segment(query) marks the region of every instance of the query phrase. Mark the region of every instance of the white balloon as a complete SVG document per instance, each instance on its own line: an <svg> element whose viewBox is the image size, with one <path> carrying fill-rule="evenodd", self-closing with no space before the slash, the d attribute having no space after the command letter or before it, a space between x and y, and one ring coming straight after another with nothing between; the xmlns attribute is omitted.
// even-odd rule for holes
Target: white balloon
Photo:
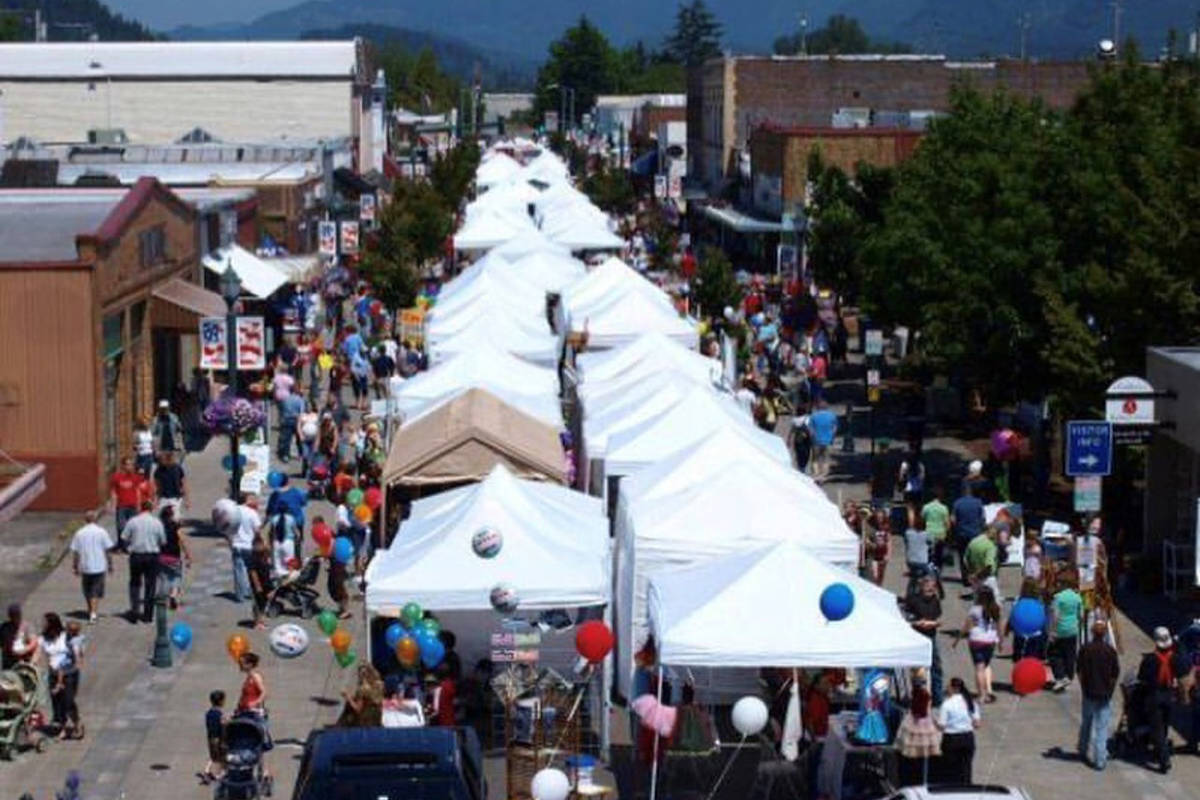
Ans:
<svg viewBox="0 0 1200 800"><path fill-rule="evenodd" d="M304 423L301 429L301 436L306 441L312 441L317 438L319 431L317 423L310 421Z"/></svg>
<svg viewBox="0 0 1200 800"><path fill-rule="evenodd" d="M269 646L274 653L283 658L294 658L300 656L307 650L309 643L309 638L305 629L294 623L282 623L274 628L269 635Z"/></svg>
<svg viewBox="0 0 1200 800"><path fill-rule="evenodd" d="M570 792L570 782L568 777L563 771L552 768L545 768L536 773L531 784L531 793L534 800L565 800Z"/></svg>
<svg viewBox="0 0 1200 800"><path fill-rule="evenodd" d="M768 720L768 709L766 705L759 697L747 696L737 700L732 709L732 722L735 729L744 736L750 736L760 733L765 727Z"/></svg>

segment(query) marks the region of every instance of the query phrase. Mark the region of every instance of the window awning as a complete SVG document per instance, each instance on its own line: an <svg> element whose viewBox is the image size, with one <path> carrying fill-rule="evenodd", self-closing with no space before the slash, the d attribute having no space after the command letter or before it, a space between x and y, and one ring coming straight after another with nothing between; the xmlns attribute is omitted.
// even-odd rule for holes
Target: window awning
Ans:
<svg viewBox="0 0 1200 800"><path fill-rule="evenodd" d="M181 278L177 277L152 290L152 295L156 298L167 302L183 310L197 315L201 317L224 316L227 311L225 302L218 294Z"/></svg>
<svg viewBox="0 0 1200 800"><path fill-rule="evenodd" d="M713 206L703 206L705 216L729 228L741 233L780 233L784 229L780 222L766 220L750 216L732 209Z"/></svg>

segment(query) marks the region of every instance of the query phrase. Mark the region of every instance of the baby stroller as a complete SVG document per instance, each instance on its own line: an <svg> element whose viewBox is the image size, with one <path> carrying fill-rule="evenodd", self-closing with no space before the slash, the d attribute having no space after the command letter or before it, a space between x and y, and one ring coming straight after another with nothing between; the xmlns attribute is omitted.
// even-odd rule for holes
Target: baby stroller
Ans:
<svg viewBox="0 0 1200 800"><path fill-rule="evenodd" d="M226 770L214 788L214 800L250 800L271 795L271 780L265 777L262 766L263 754L267 748L268 736L262 720L254 714L239 714L230 719L225 726L226 756Z"/></svg>
<svg viewBox="0 0 1200 800"><path fill-rule="evenodd" d="M319 499L328 499L329 495L331 471L329 460L324 454L314 453L312 463L308 471L308 494L310 498Z"/></svg>
<svg viewBox="0 0 1200 800"><path fill-rule="evenodd" d="M300 569L279 580L267 598L266 611L267 617L274 618L285 612L296 614L306 620L321 611L317 602L319 594L314 587L319 577L321 558L315 555L308 559Z"/></svg>
<svg viewBox="0 0 1200 800"><path fill-rule="evenodd" d="M38 752L43 752L49 739L41 733L42 716L37 707L39 680L36 668L29 664L19 663L11 670L0 672L0 759L10 759L14 752L31 747Z"/></svg>
<svg viewBox="0 0 1200 800"><path fill-rule="evenodd" d="M1122 697L1122 714L1115 733L1109 744L1110 753L1115 757L1126 759L1142 758L1150 754L1153 749L1150 722L1147 711L1149 700L1149 688L1134 676L1127 676L1119 683Z"/></svg>

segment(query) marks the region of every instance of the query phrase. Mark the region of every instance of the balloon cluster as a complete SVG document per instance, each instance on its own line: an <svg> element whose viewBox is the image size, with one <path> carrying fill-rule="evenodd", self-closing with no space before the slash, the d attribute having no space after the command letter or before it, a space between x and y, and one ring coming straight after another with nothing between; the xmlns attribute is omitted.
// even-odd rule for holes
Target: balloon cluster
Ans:
<svg viewBox="0 0 1200 800"><path fill-rule="evenodd" d="M335 659L341 668L350 667L357 659L357 652L351 648L352 636L349 631L339 627L337 615L329 610L323 610L317 617L317 623L322 632L329 637L329 643L334 652Z"/></svg>
<svg viewBox="0 0 1200 800"><path fill-rule="evenodd" d="M1037 599L1029 597L1019 599L1014 606L1010 616L1010 626L1016 635L1026 638L1038 635L1044 630L1047 619L1045 608ZM1014 690L1018 695L1025 696L1041 691L1046 682L1046 665L1037 657L1024 657L1013 665L1011 682Z"/></svg>
<svg viewBox="0 0 1200 800"><path fill-rule="evenodd" d="M385 641L388 647L395 652L398 661L404 668L413 669L422 664L427 669L432 669L441 663L446 654L445 646L440 638L441 626L436 619L426 616L419 604L411 602L403 606L399 620L390 624L385 632Z"/></svg>

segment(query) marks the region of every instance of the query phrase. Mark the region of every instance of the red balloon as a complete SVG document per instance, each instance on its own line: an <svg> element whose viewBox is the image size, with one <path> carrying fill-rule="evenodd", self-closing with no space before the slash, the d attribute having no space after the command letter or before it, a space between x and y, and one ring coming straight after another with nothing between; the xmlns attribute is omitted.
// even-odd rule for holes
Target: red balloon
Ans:
<svg viewBox="0 0 1200 800"><path fill-rule="evenodd" d="M311 535L314 541L318 546L319 549L323 550L332 543L332 533L328 526L322 523L318 523L312 527Z"/></svg>
<svg viewBox="0 0 1200 800"><path fill-rule="evenodd" d="M377 487L370 487L364 493L364 503L372 510L376 510L381 506L383 498L381 490Z"/></svg>
<svg viewBox="0 0 1200 800"><path fill-rule="evenodd" d="M588 661L592 663L597 663L604 659L612 649L614 644L614 639L612 631L604 622L597 620L584 622L577 630L575 642L578 653Z"/></svg>
<svg viewBox="0 0 1200 800"><path fill-rule="evenodd" d="M1012 669L1012 685L1017 694L1024 696L1038 692L1043 688L1046 682L1046 671L1044 663L1035 657L1026 657L1019 660Z"/></svg>

